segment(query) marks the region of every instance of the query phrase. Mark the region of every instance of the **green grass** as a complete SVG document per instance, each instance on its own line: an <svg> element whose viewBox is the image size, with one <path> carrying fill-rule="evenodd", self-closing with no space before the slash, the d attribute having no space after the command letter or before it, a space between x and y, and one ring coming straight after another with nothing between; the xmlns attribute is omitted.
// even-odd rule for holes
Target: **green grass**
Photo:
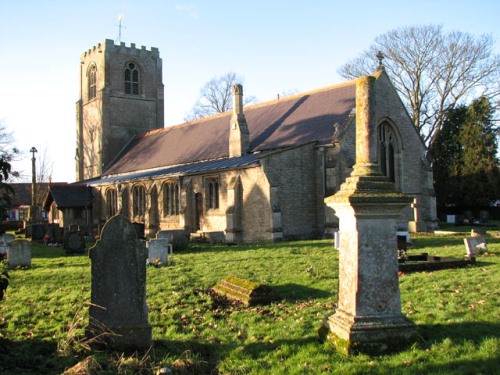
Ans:
<svg viewBox="0 0 500 375"><path fill-rule="evenodd" d="M99 350L85 340L84 330L88 322L88 305L90 301L90 259L86 256L65 256L62 248L51 248L33 243L32 269L10 271L10 284L4 300L0 302L0 374L59 374L80 362L82 367L97 369L95 373L153 374L162 367L170 367L174 373L257 374L492 374L499 370L500 358L500 298L499 288L500 238L496 238L498 228L488 231L489 256L479 258L475 267L405 274L400 277L403 312L417 324L420 338L412 347L393 355L379 356L361 355L346 357L318 339L318 330L324 317L334 310L337 298L338 272L338 253L329 240L231 246L200 244L192 244L188 252L174 254L175 265L161 268L147 267L147 297L150 323L153 328L154 346L146 351L123 353ZM267 306L246 307L219 299L213 299L207 290L221 280L232 275L268 285L280 296L280 300ZM414 235L410 254L424 252L434 255L462 257L465 253L463 237L471 232L469 228L461 228L463 233L442 236Z"/></svg>

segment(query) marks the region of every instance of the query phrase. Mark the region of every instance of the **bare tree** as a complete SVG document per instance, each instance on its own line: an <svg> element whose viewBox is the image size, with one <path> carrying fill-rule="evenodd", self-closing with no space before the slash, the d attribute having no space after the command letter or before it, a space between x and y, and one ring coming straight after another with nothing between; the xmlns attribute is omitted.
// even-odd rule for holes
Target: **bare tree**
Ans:
<svg viewBox="0 0 500 375"><path fill-rule="evenodd" d="M243 79L239 77L233 72L229 72L218 77L214 77L201 88L199 98L190 111L186 115L184 119L186 121L190 121L219 113L222 113L232 109L232 86L237 83L243 83ZM244 105L248 104L255 103L256 99L252 96L244 96Z"/></svg>
<svg viewBox="0 0 500 375"><path fill-rule="evenodd" d="M377 55L380 51L384 57L383 64L401 97L423 141L429 146L436 138L442 126L445 113L459 104L463 104L481 96L489 99L498 107L498 100L500 93L500 55L493 53L494 42L490 34L477 37L460 31L444 32L441 26L428 25L430 26L415 26L399 28L377 37L372 45L358 57L341 66L338 73L345 78L353 78L373 73L379 63Z"/></svg>

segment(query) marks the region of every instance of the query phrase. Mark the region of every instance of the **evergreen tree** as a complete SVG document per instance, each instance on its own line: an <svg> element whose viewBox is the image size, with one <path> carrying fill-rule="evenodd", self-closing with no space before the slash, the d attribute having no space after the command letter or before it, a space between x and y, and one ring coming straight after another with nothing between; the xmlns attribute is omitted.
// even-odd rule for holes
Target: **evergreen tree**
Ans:
<svg viewBox="0 0 500 375"><path fill-rule="evenodd" d="M497 155L497 140L493 123L493 110L490 102L486 97L481 97L468 106L462 105L448 111L441 130L429 151L429 155L433 162L435 188L438 208L443 208L447 206L454 206L463 208L484 207L500 196L500 165Z"/></svg>

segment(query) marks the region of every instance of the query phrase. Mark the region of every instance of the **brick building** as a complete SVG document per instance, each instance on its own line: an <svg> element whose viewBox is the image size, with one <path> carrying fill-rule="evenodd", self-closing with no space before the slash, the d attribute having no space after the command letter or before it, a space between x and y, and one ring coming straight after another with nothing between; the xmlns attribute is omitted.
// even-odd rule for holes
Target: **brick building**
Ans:
<svg viewBox="0 0 500 375"><path fill-rule="evenodd" d="M338 223L334 213L324 205L324 198L335 193L351 171L355 160L356 80L243 108L243 88L239 85L233 86L233 111L163 129L163 88L158 50L114 45L113 41L107 40L81 55L81 96L77 104L77 181L92 190L91 225L99 225L118 212L145 226L146 235L153 236L159 229L184 229L194 232L224 231L228 242L274 241L284 239L318 238L331 233ZM376 103L372 111L377 120L371 136L376 138L380 171L395 183L397 189L419 199L415 209L408 208L401 216L399 227L404 230L417 215L427 230L432 229L436 221L435 200L430 166L425 156L425 147L383 67L373 74L376 78Z"/></svg>

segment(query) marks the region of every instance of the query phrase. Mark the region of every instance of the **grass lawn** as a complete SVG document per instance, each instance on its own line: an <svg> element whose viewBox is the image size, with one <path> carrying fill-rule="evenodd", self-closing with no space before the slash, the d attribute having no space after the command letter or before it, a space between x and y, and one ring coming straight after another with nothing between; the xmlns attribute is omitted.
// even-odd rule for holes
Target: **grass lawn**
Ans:
<svg viewBox="0 0 500 375"><path fill-rule="evenodd" d="M500 240L498 227L488 231L488 256L479 257L476 266L465 268L404 274L400 279L403 312L417 324L420 339L411 347L394 355L378 356L361 355L346 357L318 339L318 330L324 317L334 310L337 297L338 273L338 253L330 240L237 245L233 246L192 244L189 251L175 254L173 266L147 269L147 298L154 345L147 351L124 353L106 351L90 346L83 336L88 320L88 305L90 301L90 261L87 255L65 257L63 249L32 243L32 269L10 271L10 284L0 305L0 374L59 374L79 363L82 368L95 369L95 374L155 374L161 367L169 367L174 373L205 374L492 374L500 372ZM281 299L267 306L246 307L211 297L208 289L230 274L270 285ZM442 235L413 235L409 254L424 252L434 255L461 257L465 254L463 238L470 233L470 228L461 228L462 233Z"/></svg>

